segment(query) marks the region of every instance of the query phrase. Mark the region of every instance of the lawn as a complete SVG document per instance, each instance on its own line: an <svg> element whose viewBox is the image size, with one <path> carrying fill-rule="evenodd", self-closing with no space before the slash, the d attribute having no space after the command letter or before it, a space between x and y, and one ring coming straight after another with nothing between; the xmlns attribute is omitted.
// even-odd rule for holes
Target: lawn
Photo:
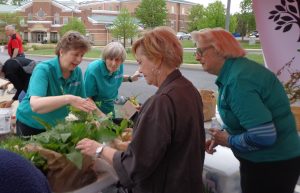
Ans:
<svg viewBox="0 0 300 193"><path fill-rule="evenodd" d="M244 49L261 49L261 46L260 41L256 41L254 45L249 45L249 41L247 40L239 40L239 41L241 45ZM196 47L195 42L194 44L192 40L182 40L180 41L183 47L186 48L191 48Z"/></svg>

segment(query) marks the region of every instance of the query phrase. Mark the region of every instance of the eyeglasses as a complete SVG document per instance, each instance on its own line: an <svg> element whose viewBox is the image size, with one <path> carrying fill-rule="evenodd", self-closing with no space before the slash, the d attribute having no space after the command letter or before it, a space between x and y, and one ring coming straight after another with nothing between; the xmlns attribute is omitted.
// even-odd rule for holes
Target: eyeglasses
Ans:
<svg viewBox="0 0 300 193"><path fill-rule="evenodd" d="M201 48L197 48L195 53L194 51L194 56L196 56L196 55L200 57L203 57L204 53L210 48L213 48L213 46L207 46L209 47Z"/></svg>

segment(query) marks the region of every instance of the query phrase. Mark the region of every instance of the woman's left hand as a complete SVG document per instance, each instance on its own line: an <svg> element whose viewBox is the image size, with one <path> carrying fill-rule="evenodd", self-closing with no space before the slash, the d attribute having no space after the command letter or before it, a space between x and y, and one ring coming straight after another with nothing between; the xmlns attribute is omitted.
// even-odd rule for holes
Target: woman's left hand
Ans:
<svg viewBox="0 0 300 193"><path fill-rule="evenodd" d="M215 141L213 142L217 145L221 145L224 146L229 147L228 140L229 135L226 131L222 131L218 129L212 128L210 129L209 130L209 134L211 135L211 139Z"/></svg>
<svg viewBox="0 0 300 193"><path fill-rule="evenodd" d="M71 105L77 108L86 112L90 112L96 110L97 108L96 104L91 100L89 99L82 98L77 96L71 95L72 97L70 104Z"/></svg>
<svg viewBox="0 0 300 193"><path fill-rule="evenodd" d="M138 71L136 71L131 77L132 81L137 81L139 77L142 77L141 73Z"/></svg>
<svg viewBox="0 0 300 193"><path fill-rule="evenodd" d="M96 153L96 149L100 146L101 146L103 145L95 141L90 139L85 138L83 139L77 143L76 148L77 149L81 151L81 153L89 156L94 157Z"/></svg>

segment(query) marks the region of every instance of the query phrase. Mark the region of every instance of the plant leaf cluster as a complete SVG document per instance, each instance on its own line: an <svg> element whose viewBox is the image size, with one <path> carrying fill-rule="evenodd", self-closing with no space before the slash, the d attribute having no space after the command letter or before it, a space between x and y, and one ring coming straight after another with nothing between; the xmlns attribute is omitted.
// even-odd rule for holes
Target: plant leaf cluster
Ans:
<svg viewBox="0 0 300 193"><path fill-rule="evenodd" d="M81 153L75 149L76 144L83 138L87 138L102 142L109 142L122 134L123 130L129 126L129 121L123 120L119 126L115 124L110 116L100 118L94 113L87 113L79 110L73 107L70 107L71 114L75 115L78 118L74 121L64 121L51 128L47 123L42 120L38 120L36 117L34 118L44 125L47 131L37 135L32 136L26 141L18 137L10 137L5 141L0 144L0 147L4 148L19 154L32 161L37 166L40 168L45 169L47 168L46 161L42 159L37 153L26 152L21 149L27 144L32 143L42 147L56 152L64 155L79 168L81 168L83 158ZM12 148L17 146L21 148Z"/></svg>

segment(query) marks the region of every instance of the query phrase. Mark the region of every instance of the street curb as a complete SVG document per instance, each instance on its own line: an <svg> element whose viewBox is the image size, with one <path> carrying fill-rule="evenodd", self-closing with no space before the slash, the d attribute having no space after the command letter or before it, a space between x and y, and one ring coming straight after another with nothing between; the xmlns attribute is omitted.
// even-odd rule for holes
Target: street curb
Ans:
<svg viewBox="0 0 300 193"><path fill-rule="evenodd" d="M183 64L179 67L181 68L188 69L203 70L202 66L199 62L199 64ZM30 54L26 54L26 56L32 56L43 57L47 57L52 58L50 57L54 57L57 55L42 55ZM136 65L138 66L136 61L134 60L125 60L124 64L125 63L131 65ZM90 61L96 60L100 58L89 58L83 57L83 60Z"/></svg>

